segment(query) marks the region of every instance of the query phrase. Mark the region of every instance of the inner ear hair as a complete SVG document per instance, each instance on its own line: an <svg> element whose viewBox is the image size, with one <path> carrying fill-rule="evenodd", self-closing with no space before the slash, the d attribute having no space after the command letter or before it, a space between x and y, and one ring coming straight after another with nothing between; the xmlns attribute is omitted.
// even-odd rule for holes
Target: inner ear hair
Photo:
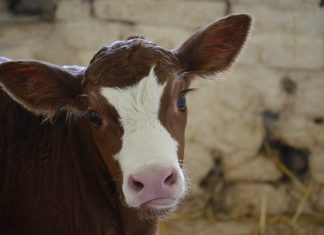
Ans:
<svg viewBox="0 0 324 235"><path fill-rule="evenodd" d="M84 100L82 96L83 92L83 76L75 71L71 72L59 66L53 64L37 61L9 61L4 63L0 64L0 84L4 91L13 99L27 109L36 114L41 114L47 116L52 117L60 110L66 110L71 113L77 110L81 110L85 107Z"/></svg>

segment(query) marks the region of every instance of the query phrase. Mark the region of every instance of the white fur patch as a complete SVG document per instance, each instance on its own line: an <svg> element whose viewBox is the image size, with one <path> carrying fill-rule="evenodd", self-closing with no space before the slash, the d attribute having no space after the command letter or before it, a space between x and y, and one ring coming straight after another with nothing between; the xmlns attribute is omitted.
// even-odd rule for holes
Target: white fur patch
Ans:
<svg viewBox="0 0 324 235"><path fill-rule="evenodd" d="M176 196L181 196L185 190L184 187L184 177L178 162L178 158L177 153L178 145L177 141L172 138L170 134L161 123L159 119L160 100L164 90L165 85L159 85L152 68L150 74L142 79L136 85L128 87L122 89L118 88L102 88L101 93L108 101L112 105L115 107L120 117L120 121L125 133L122 138L122 147L119 153L115 155L115 159L119 162L123 175L123 190L126 201L129 205L135 207L139 206L135 196L130 192L127 186L127 180L130 175L135 174L142 171L145 167L155 165L155 166L172 167L177 171L178 179L177 183L179 188Z"/></svg>

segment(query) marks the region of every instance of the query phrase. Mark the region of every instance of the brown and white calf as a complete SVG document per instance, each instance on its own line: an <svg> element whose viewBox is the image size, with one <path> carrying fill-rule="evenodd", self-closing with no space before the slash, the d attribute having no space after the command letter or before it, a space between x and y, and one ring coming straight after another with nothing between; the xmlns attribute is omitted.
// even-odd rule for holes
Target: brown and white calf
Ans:
<svg viewBox="0 0 324 235"><path fill-rule="evenodd" d="M59 66L39 61L11 61L2 57L0 68L0 160L0 235L25 234L126 234L137 235L156 234L158 218L174 208L183 198L187 190L186 182L182 169L182 163L184 155L184 137L187 115L185 94L190 90L190 83L198 77L203 78L226 69L232 64L245 42L251 23L251 17L242 14L229 16L207 26L193 35L177 50L169 51L141 38L133 37L102 48L93 58L87 68L75 66Z"/></svg>

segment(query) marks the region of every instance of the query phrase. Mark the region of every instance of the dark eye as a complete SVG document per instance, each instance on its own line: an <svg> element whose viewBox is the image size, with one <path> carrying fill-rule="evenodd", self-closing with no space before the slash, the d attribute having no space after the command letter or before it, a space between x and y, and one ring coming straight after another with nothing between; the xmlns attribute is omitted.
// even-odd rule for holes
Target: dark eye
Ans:
<svg viewBox="0 0 324 235"><path fill-rule="evenodd" d="M182 111L186 110L186 96L183 94L179 96L177 102L177 106L178 110Z"/></svg>
<svg viewBox="0 0 324 235"><path fill-rule="evenodd" d="M96 112L92 111L89 114L90 121L91 121L94 127L99 128L102 124L102 120L101 116Z"/></svg>

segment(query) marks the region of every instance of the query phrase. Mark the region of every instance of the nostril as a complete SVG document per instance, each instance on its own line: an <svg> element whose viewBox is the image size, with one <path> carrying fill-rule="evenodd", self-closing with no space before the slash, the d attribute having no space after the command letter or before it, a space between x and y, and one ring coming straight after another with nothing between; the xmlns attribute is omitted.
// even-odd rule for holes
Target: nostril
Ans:
<svg viewBox="0 0 324 235"><path fill-rule="evenodd" d="M144 188L144 186L141 182L134 180L133 183L135 188L139 190L138 191Z"/></svg>
<svg viewBox="0 0 324 235"><path fill-rule="evenodd" d="M144 184L139 181L138 181L131 177L129 181L129 184L130 188L137 192L141 191L144 187Z"/></svg>
<svg viewBox="0 0 324 235"><path fill-rule="evenodd" d="M165 178L164 183L164 185L166 185L170 186L176 183L177 177L175 172L173 171Z"/></svg>

